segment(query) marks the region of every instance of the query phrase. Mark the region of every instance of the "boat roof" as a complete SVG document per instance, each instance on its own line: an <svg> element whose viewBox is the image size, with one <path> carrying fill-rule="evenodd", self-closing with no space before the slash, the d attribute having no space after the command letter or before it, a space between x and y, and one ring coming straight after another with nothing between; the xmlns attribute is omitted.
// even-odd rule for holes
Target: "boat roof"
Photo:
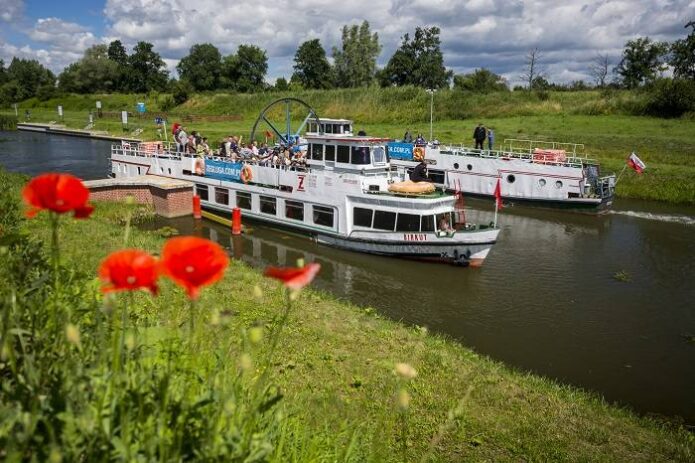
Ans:
<svg viewBox="0 0 695 463"><path fill-rule="evenodd" d="M309 142L314 141L325 141L347 143L357 144L378 143L385 143L393 141L393 139L389 138L362 136L340 136L343 134L334 134L336 135L324 134L320 135L307 133L304 138Z"/></svg>
<svg viewBox="0 0 695 463"><path fill-rule="evenodd" d="M324 118L319 117L319 122L324 123L347 123L351 124L353 122L352 120L344 119Z"/></svg>

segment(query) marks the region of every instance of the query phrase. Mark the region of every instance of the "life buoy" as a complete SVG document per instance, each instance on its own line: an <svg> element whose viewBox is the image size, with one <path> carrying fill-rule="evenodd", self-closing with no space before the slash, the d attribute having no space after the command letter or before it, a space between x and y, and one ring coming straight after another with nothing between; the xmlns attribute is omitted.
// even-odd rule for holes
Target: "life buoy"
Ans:
<svg viewBox="0 0 695 463"><path fill-rule="evenodd" d="M413 156L414 160L418 161L422 161L424 158L424 149L421 147L416 147L414 150Z"/></svg>
<svg viewBox="0 0 695 463"><path fill-rule="evenodd" d="M240 177L243 183L248 184L251 180L252 182L253 176L252 171L249 165L244 165L241 171Z"/></svg>

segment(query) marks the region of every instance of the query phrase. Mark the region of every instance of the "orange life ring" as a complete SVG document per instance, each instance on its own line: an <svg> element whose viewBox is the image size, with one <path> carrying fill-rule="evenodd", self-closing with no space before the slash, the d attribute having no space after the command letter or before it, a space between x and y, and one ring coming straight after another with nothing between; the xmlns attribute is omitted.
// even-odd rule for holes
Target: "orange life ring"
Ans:
<svg viewBox="0 0 695 463"><path fill-rule="evenodd" d="M249 165L244 165L241 171L240 177L243 183L247 184L251 181L253 180L253 176L252 171Z"/></svg>
<svg viewBox="0 0 695 463"><path fill-rule="evenodd" d="M420 161L424 159L424 149L421 147L416 147L414 150L413 156L414 160Z"/></svg>

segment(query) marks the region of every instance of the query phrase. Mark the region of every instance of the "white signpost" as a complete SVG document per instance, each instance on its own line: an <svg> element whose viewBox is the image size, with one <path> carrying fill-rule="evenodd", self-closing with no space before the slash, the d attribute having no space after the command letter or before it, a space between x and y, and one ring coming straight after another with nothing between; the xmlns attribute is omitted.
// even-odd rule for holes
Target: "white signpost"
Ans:
<svg viewBox="0 0 695 463"><path fill-rule="evenodd" d="M127 130L128 118L128 112L126 111L122 111L121 113L121 117L124 131Z"/></svg>
<svg viewBox="0 0 695 463"><path fill-rule="evenodd" d="M59 118L60 118L62 122L63 119L63 109L62 105L59 105L57 108Z"/></svg>

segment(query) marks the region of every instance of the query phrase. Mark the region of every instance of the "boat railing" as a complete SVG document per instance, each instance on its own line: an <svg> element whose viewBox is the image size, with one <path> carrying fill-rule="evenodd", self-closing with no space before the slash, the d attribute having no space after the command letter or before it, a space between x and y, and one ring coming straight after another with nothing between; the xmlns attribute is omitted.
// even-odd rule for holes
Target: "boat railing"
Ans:
<svg viewBox="0 0 695 463"><path fill-rule="evenodd" d="M503 146L508 146L508 151L515 152L526 152L532 155L535 149L550 150L561 150L566 152L569 157L584 158L587 156L584 154L585 144L539 140L521 139L515 139L504 139Z"/></svg>
<svg viewBox="0 0 695 463"><path fill-rule="evenodd" d="M517 150L512 151L508 149L496 150L489 150L472 148L463 144L455 145L440 146L440 151L449 154L465 156L474 156L484 158L509 160L510 159L518 159L533 163L551 165L575 167L582 167L584 163L591 160L587 158L579 157L571 155L555 156L550 157L537 154L539 153Z"/></svg>

